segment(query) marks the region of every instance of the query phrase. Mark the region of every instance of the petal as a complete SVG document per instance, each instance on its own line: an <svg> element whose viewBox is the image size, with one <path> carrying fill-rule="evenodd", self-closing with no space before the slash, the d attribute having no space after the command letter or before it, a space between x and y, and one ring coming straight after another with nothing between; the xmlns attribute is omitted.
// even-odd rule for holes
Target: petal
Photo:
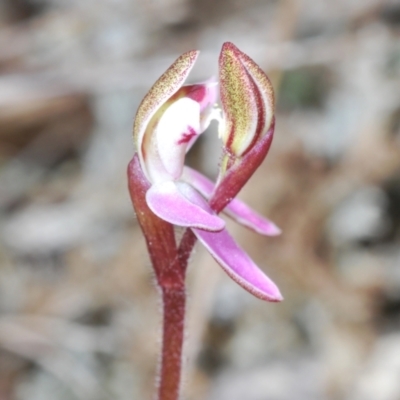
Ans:
<svg viewBox="0 0 400 400"><path fill-rule="evenodd" d="M146 194L146 200L149 207L158 217L174 225L186 227L192 227L212 231L218 231L224 228L225 222L211 211L205 209L199 205L205 203L205 200L192 188L188 185L182 183L178 185L174 182L170 181L166 181L152 185Z"/></svg>
<svg viewBox="0 0 400 400"><path fill-rule="evenodd" d="M218 184L209 202L211 206L217 213L225 208L241 189L265 158L268 152L273 138L275 121L274 116L274 96L271 84L265 73L245 54L238 49L231 43L224 43L220 57L220 75L221 79L220 88L223 111L226 118L226 129L222 137L225 145L225 151L220 164L220 171L218 179ZM240 124L250 127L248 131L242 130ZM251 112L246 109L242 109L244 102ZM255 129L251 130L252 125L257 120Z"/></svg>
<svg viewBox="0 0 400 400"><path fill-rule="evenodd" d="M134 123L133 133L136 146L139 156L141 164L143 165L143 156L141 148L144 134L148 124L161 105L169 99L173 94L177 92L184 82L189 74L198 56L199 52L197 51L189 51L180 56L156 82L144 98L139 106Z"/></svg>
<svg viewBox="0 0 400 400"><path fill-rule="evenodd" d="M214 258L231 278L241 286L255 296L264 300L277 302L283 300L283 298L278 288L273 281L268 278L257 266L250 258L235 242L225 229L219 232L209 232L197 229L192 229L194 233Z"/></svg>
<svg viewBox="0 0 400 400"><path fill-rule="evenodd" d="M163 114L155 128L155 132L149 136L149 140L147 140L147 134L143 144L146 154L144 158L145 168L150 181L154 183L169 180L175 180L179 178L182 172L186 150L190 142L199 134L200 128L200 106L197 102L187 98L181 98L168 107Z"/></svg>
<svg viewBox="0 0 400 400"><path fill-rule="evenodd" d="M274 114L275 103L275 99L274 92L272 85L268 77L262 69L247 55L236 48L240 59L242 63L258 90L258 92L262 99L262 104L264 116L263 121L263 125L259 127L261 136L265 135L269 129L271 125ZM235 46L232 44L226 44L228 45Z"/></svg>
<svg viewBox="0 0 400 400"><path fill-rule="evenodd" d="M252 80L242 63L240 57L241 52L231 43L224 43L219 60L219 69L220 91L221 100L223 107L224 119L225 123L220 126L220 134L227 151L237 156L242 155L253 141L257 131L259 111L259 105L257 99L257 94Z"/></svg>
<svg viewBox="0 0 400 400"><path fill-rule="evenodd" d="M220 86L221 98L225 120L220 126L220 132L227 154L222 158L220 172L221 176L234 165L237 158L241 157L255 145L259 138L264 136L269 130L273 121L275 100L272 86L267 76L255 62L231 43L223 43L219 61L221 86Z"/></svg>
<svg viewBox="0 0 400 400"><path fill-rule="evenodd" d="M271 221L259 214L239 199L234 198L226 207L223 212L236 221L244 226L251 229L260 234L268 236L276 236L281 234L281 230ZM203 175L196 171L188 167L184 167L184 178L208 200L211 196L215 186L213 182Z"/></svg>
<svg viewBox="0 0 400 400"><path fill-rule="evenodd" d="M265 218L253 210L243 202L238 199L234 198L223 211L225 213L230 217L239 223L251 229L260 234L268 236L277 236L281 234L281 230L271 221Z"/></svg>
<svg viewBox="0 0 400 400"><path fill-rule="evenodd" d="M215 186L214 182L199 172L187 166L184 166L183 174L182 175L182 179L186 181L202 194L208 200L211 196Z"/></svg>

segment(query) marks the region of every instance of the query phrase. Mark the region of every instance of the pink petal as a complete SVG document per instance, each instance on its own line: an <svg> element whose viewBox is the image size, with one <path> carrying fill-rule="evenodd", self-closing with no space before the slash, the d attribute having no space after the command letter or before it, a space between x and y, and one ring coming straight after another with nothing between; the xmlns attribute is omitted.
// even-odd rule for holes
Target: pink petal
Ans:
<svg viewBox="0 0 400 400"><path fill-rule="evenodd" d="M259 214L239 199L234 198L226 207L223 212L236 221L260 234L268 236L276 236L281 234L281 230L271 221ZM214 189L214 183L206 177L198 172L188 167L184 167L184 178L207 199L210 198Z"/></svg>
<svg viewBox="0 0 400 400"><path fill-rule="evenodd" d="M192 229L196 236L202 243L230 277L241 286L255 296L264 300L277 302L283 300L283 298L278 288L273 281L268 278L257 266L243 250L239 247L225 229L219 232L209 232L197 229Z"/></svg>
<svg viewBox="0 0 400 400"><path fill-rule="evenodd" d="M185 165L183 172L182 179L186 181L198 190L204 197L208 199L210 198L215 186L214 182L209 179L205 176L199 172Z"/></svg>
<svg viewBox="0 0 400 400"><path fill-rule="evenodd" d="M149 207L157 216L166 221L177 226L192 227L212 231L219 231L224 228L225 222L211 211L206 210L198 204L205 204L205 200L192 188L188 185L182 183L178 185L174 182L170 181L167 181L152 185L146 194L146 200Z"/></svg>
<svg viewBox="0 0 400 400"><path fill-rule="evenodd" d="M276 226L273 222L265 218L253 210L243 202L238 199L234 198L223 211L227 215L239 223L251 229L260 234L268 236L277 236L281 234L280 228Z"/></svg>

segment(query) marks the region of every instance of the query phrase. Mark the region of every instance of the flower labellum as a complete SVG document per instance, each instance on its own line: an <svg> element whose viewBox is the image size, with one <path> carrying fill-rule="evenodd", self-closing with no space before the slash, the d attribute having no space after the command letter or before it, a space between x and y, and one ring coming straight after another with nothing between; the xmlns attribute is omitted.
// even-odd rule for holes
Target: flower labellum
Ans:
<svg viewBox="0 0 400 400"><path fill-rule="evenodd" d="M128 169L130 189L135 209L150 250L151 235L146 230L152 215L172 225L189 229L233 280L255 296L268 301L281 301L282 297L277 287L236 243L225 228L225 221L216 214L223 212L243 225L261 234L269 236L279 235L280 231L277 226L234 197L266 156L272 139L274 123L274 94L269 79L253 60L230 43L224 43L219 60L219 82L211 81L190 85L184 84L198 56L198 51L190 51L180 56L156 82L140 104L134 123L134 139L137 153ZM184 166L185 155L197 138L206 130L212 119L218 120L223 152L220 175L216 184L196 171ZM218 85L222 106L222 119L215 105L218 95ZM134 192L139 185L143 193L146 208ZM147 184L143 185L143 179L147 179Z"/></svg>

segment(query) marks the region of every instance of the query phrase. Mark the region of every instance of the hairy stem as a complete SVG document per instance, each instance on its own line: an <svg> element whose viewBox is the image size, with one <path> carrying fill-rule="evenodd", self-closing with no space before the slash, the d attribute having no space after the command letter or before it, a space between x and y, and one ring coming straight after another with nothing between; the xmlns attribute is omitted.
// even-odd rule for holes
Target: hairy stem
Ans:
<svg viewBox="0 0 400 400"><path fill-rule="evenodd" d="M162 353L160 373L160 378L158 390L158 400L178 400L180 391L182 364L182 352L184 336L185 302L186 294L184 288L181 289L171 288L162 289L163 311L163 326Z"/></svg>

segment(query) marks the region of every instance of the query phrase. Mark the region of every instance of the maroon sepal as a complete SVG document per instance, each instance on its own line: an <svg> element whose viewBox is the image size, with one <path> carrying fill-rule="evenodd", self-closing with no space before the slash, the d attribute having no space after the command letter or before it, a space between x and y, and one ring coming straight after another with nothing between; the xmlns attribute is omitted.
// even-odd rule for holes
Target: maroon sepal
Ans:
<svg viewBox="0 0 400 400"><path fill-rule="evenodd" d="M272 119L271 126L267 133L242 157L238 163L233 165L224 175L220 184L216 186L215 190L209 202L212 209L217 213L221 212L232 200L239 192L263 161L269 150L273 139L275 124L275 119Z"/></svg>

